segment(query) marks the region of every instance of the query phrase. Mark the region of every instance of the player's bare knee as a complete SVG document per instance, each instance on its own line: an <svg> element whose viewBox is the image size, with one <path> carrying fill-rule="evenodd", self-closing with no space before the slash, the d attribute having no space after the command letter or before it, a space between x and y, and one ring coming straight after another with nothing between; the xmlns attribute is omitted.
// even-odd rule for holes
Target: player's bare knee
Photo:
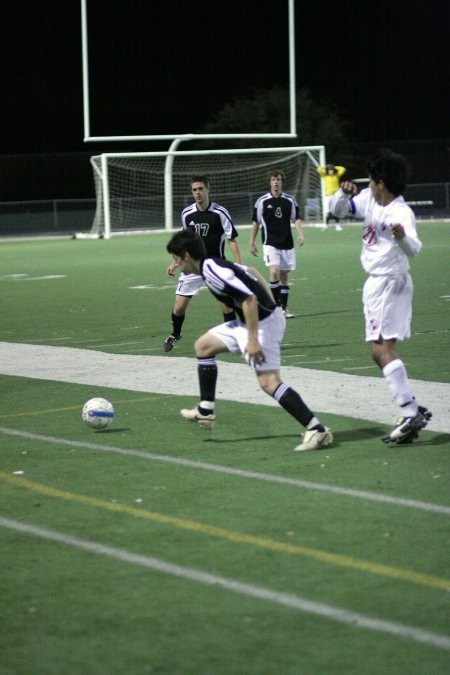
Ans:
<svg viewBox="0 0 450 675"><path fill-rule="evenodd" d="M196 340L194 345L195 353L198 358L207 358L213 356L216 352L213 341L209 333L205 333Z"/></svg>
<svg viewBox="0 0 450 675"><path fill-rule="evenodd" d="M279 376L278 372L274 371L263 373L258 373L258 382L260 387L267 395L272 396L280 382Z"/></svg>

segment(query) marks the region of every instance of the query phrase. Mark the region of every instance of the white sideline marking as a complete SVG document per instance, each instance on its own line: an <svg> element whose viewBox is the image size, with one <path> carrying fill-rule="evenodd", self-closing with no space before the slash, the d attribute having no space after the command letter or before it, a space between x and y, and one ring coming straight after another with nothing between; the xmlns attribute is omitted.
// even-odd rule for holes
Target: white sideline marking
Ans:
<svg viewBox="0 0 450 675"><path fill-rule="evenodd" d="M196 359L184 357L113 354L92 350L31 344L0 342L0 374L92 385L126 390L177 395L198 396L197 371ZM325 412L393 425L399 413L397 406L391 400L389 391L383 377L362 376L289 366L281 368L283 380L299 391L311 409L316 412ZM261 405L278 406L277 402L259 389L254 373L243 361L229 362L219 360L218 401L225 399ZM433 411L433 416L426 429L450 434L450 384L410 379L411 385L419 402Z"/></svg>
<svg viewBox="0 0 450 675"><path fill-rule="evenodd" d="M123 455L134 456L148 460L157 461L220 473L269 482L289 485L305 489L309 489L389 504L450 515L450 507L426 502L347 488L307 481L270 474L256 472L164 455L149 453L137 450L86 442L76 441L67 439L41 435L28 432L0 427L0 433L32 440L93 450L115 453Z"/></svg>
<svg viewBox="0 0 450 675"><path fill-rule="evenodd" d="M450 650L450 638L415 627L389 621L377 619L344 609L306 599L300 596L238 581L234 579L175 564L150 556L135 554L129 551L68 535L56 531L33 526L7 518L0 517L0 525L6 528L31 535L49 541L53 541L130 564L141 566L155 571L233 592L293 609L298 611L323 617L329 620L382 633L386 633L445 650Z"/></svg>

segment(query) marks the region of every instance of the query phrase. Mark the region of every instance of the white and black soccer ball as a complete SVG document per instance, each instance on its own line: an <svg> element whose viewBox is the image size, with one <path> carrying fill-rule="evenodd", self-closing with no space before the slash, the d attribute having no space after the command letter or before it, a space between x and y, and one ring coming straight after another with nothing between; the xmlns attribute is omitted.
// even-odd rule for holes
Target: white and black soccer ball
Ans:
<svg viewBox="0 0 450 675"><path fill-rule="evenodd" d="M83 405L82 412L82 420L89 426L95 429L104 429L110 425L114 418L114 407L109 401L103 398L97 397L89 400Z"/></svg>

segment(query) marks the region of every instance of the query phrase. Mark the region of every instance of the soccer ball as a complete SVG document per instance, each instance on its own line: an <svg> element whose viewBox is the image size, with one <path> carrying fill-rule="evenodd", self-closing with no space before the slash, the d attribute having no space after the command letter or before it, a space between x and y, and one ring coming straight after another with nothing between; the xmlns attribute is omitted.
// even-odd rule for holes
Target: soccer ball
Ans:
<svg viewBox="0 0 450 675"><path fill-rule="evenodd" d="M110 425L114 418L114 409L112 404L104 398L97 397L89 400L85 403L82 409L82 420L89 426L96 429L104 429Z"/></svg>

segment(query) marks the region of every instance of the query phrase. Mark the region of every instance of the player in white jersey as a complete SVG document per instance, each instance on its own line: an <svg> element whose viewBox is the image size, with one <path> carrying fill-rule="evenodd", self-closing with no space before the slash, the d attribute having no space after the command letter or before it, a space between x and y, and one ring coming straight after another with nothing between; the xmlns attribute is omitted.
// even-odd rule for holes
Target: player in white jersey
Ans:
<svg viewBox="0 0 450 675"><path fill-rule="evenodd" d="M234 309L238 318L216 326L197 339L195 345L200 391L200 404L194 408L180 410L183 418L198 423L202 428L211 429L215 424L215 399L218 370L215 355L226 352L241 353L249 365L254 369L259 385L264 392L271 396L306 429L302 442L296 447L295 451L316 450L331 444L333 440L332 432L322 425L295 390L280 380L280 347L286 324L286 320L281 308L277 306L269 287L260 273L255 269L227 261L221 258L207 256L204 244L200 236L189 230L176 233L167 245L167 249L182 272L186 274L200 274L211 293L221 302Z"/></svg>
<svg viewBox="0 0 450 675"><path fill-rule="evenodd" d="M330 211L339 217L353 216L364 219L361 256L361 263L368 276L363 289L363 302L366 330L366 340L370 345L372 357L382 371L395 401L400 407L402 415L391 433L382 438L385 442L406 443L418 437L419 430L425 427L431 417L431 411L419 405L410 386L405 366L397 354L396 341L409 338L412 307L413 284L409 271L409 260L420 252L422 245L417 235L414 213L402 197L406 187L407 163L403 157L389 150L380 150L368 164L369 186L358 194L356 184L345 180L331 199Z"/></svg>

